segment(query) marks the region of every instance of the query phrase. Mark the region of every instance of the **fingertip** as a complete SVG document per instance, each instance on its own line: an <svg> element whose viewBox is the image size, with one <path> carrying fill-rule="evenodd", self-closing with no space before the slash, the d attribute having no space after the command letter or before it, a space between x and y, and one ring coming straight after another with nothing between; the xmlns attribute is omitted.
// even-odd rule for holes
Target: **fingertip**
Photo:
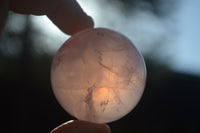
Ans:
<svg viewBox="0 0 200 133"><path fill-rule="evenodd" d="M85 29L92 28L94 27L94 23L92 18L85 13L80 6L75 0L70 1L66 1L60 0L58 2L57 0L56 6L52 11L48 12L47 16L51 19L54 24L58 26L61 30L67 34L72 35L80 31Z"/></svg>
<svg viewBox="0 0 200 133"><path fill-rule="evenodd" d="M84 133L111 133L110 127L108 125L104 124L100 124L88 122L86 121L75 120L73 121L69 121L63 124L62 124L50 132L51 133L81 133L79 132Z"/></svg>
<svg viewBox="0 0 200 133"><path fill-rule="evenodd" d="M89 29L94 27L94 22L92 18L92 17L86 15L81 18L78 19L80 20L74 21L73 20L73 24L68 28L63 29L64 32L70 35L73 35L83 30Z"/></svg>

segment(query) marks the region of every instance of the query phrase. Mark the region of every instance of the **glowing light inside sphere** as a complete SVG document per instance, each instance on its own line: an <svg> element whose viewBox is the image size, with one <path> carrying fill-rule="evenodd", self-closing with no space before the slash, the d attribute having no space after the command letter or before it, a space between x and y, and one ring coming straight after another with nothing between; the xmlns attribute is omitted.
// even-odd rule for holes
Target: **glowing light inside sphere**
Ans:
<svg viewBox="0 0 200 133"><path fill-rule="evenodd" d="M63 108L70 114L78 119L99 123L105 123L117 120L131 111L136 105L140 99L144 90L146 77L146 67L143 58L136 48L127 38L116 32L107 29L99 28L91 29L78 33L73 36L62 45L54 59L51 71L51 81L53 90L57 99Z"/></svg>

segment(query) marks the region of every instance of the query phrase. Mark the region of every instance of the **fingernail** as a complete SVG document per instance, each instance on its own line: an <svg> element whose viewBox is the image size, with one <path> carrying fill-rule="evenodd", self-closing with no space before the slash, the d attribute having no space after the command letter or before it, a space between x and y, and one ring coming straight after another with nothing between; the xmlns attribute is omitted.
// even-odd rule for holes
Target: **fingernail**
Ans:
<svg viewBox="0 0 200 133"><path fill-rule="evenodd" d="M72 120L68 121L60 125L53 129L50 133L58 133L57 129L58 130L59 130L64 126L67 124L68 124L74 121L75 120Z"/></svg>

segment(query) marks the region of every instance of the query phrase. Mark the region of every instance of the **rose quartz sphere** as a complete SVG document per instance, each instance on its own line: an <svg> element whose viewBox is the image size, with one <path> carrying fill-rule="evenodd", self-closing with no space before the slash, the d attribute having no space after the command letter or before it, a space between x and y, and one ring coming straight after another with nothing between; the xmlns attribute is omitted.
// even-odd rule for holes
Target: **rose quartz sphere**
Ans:
<svg viewBox="0 0 200 133"><path fill-rule="evenodd" d="M146 77L146 67L142 56L133 44L124 36L116 32L107 29L99 28L83 31L74 35L62 45L53 61L51 72L51 81L53 90L58 101L65 110L70 114L80 120L82 120L99 123L107 123L119 119L131 111L136 105L140 99L144 90Z"/></svg>

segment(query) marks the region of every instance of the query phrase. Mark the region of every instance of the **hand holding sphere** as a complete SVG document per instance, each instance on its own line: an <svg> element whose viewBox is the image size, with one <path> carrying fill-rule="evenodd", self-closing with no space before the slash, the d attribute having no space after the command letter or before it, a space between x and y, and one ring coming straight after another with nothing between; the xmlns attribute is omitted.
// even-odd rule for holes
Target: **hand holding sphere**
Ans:
<svg viewBox="0 0 200 133"><path fill-rule="evenodd" d="M99 70L97 64L97 67L92 68L98 71L99 76L95 75L94 77L98 77L96 81L90 80L90 84L96 83L87 88L86 97L81 99L85 102L85 108L87 109L84 114L79 116L73 114L68 111L69 113L73 115L79 119L82 119L90 121L100 122L109 122L117 119L121 117L127 113L133 108L140 98L144 88L145 76L137 82L137 80L133 80L129 76L130 82L127 80L123 80L123 73L114 75L119 70L113 66L109 67L106 65L114 64L115 65L122 61L116 62L112 62L112 60L109 64L110 59L106 61L106 57L110 56L108 51L105 55L105 59L102 55L101 51L97 50L95 58L100 56L99 60L103 59L99 65L106 71L102 73L104 74L99 74L104 70ZM92 19L85 15L80 7L76 1L57 0L57 1L54 0L50 2L46 0L35 0L23 1L19 2L16 0L2 0L0 4L2 8L0 17L2 20L0 23L0 33L4 26L7 14L9 9L17 13L28 14L42 15L44 14L48 16L61 30L68 34L74 34L84 29L93 27ZM128 95L118 88L126 88L126 86L122 85L122 82L130 83L141 87L134 87L137 95L135 99L139 98L134 103L130 104L126 104L126 102L133 94L132 92ZM94 124L81 121L77 121L72 123L73 127L78 127L71 130L70 125L66 128L62 128L62 132L68 131L70 132L77 131L81 125L87 125L82 128L84 132L87 129L89 129L85 132L94 132L88 130L96 126ZM123 103L118 107L116 106L111 106L112 100L114 97L116 104L112 104L117 106L116 102L117 103ZM58 5L62 5L63 8L57 8L59 13L54 13L55 9L52 7L58 7ZM116 111L113 116L107 117L113 108ZM117 89L113 89L112 83L113 85L116 78L118 80L114 83L117 83L118 85ZM119 57L113 54L111 59L118 60ZM105 123L101 125L98 125L99 129L103 129L105 127ZM145 69L144 71L145 66L141 67L142 73L146 75ZM105 34L99 31L98 35L103 37ZM124 75L126 75L128 71L126 70L133 68L127 67L126 68ZM89 115L88 111L94 112L92 116ZM67 108L63 106L63 103L59 100L62 106L67 110ZM121 110L120 108L126 108L126 111ZM144 66L144 64L142 57L138 57L142 60ZM110 85L106 84L111 81ZM128 87L130 92L131 88L132 87ZM97 42L100 40L92 40ZM102 110L104 113L100 115ZM122 78L117 78L117 75ZM92 78L94 76L88 75ZM105 83L107 79L109 82ZM128 66L133 64L129 63ZM57 98L60 99L58 94ZM137 49L135 53L138 53ZM132 73L131 75L137 75ZM107 100L101 100L105 98ZM103 132L109 132L108 130ZM93 54L92 52L88 55ZM126 64L126 62L121 62ZM107 73L109 70L109 74ZM99 111L99 107L101 107ZM122 113L115 113L120 112ZM73 98L76 99L76 97Z"/></svg>

